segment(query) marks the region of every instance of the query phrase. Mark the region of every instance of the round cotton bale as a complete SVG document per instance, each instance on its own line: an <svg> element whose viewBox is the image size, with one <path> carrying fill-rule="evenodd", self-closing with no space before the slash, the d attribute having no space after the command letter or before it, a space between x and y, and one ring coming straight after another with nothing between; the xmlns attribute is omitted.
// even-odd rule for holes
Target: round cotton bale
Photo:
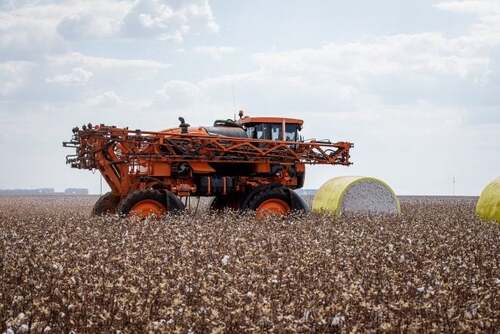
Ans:
<svg viewBox="0 0 500 334"><path fill-rule="evenodd" d="M478 216L482 219L487 220L493 220L500 223L500 177L486 186L482 192L478 201L476 208L476 212Z"/></svg>
<svg viewBox="0 0 500 334"><path fill-rule="evenodd" d="M312 209L315 212L326 212L335 214L335 215L359 213L396 214L400 214L400 206L398 198L392 189L384 182L378 179L370 177L350 176L336 177L326 182L317 192L313 200Z"/></svg>

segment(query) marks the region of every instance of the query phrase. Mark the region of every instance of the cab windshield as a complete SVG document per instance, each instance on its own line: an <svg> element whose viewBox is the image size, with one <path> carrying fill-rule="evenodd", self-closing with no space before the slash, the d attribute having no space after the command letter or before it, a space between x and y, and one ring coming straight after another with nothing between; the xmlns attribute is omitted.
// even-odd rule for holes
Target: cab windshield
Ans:
<svg viewBox="0 0 500 334"><path fill-rule="evenodd" d="M261 123L246 127L246 131L248 138L270 140L281 141L279 140L294 141L298 140L298 124L285 124L285 135L283 139L283 125L280 123Z"/></svg>

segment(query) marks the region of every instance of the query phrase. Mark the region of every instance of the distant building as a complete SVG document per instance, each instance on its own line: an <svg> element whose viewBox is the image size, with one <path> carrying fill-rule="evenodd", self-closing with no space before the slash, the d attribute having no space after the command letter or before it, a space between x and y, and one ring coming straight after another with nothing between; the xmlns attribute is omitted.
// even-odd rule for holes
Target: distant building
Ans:
<svg viewBox="0 0 500 334"><path fill-rule="evenodd" d="M55 192L54 188L39 188L37 189L0 189L0 196L46 196L77 195L89 195L89 190L85 188L69 188L62 192Z"/></svg>
<svg viewBox="0 0 500 334"><path fill-rule="evenodd" d="M55 192L54 188L39 188L34 190L35 194L45 195L46 194L54 194ZM28 191L29 193L29 190Z"/></svg>
<svg viewBox="0 0 500 334"><path fill-rule="evenodd" d="M9 196L21 196L40 195L51 195L55 194L55 190L52 188L40 188L38 189L8 189L0 190L0 195Z"/></svg>
<svg viewBox="0 0 500 334"><path fill-rule="evenodd" d="M87 195L89 194L89 190L85 188L67 188L64 193L67 195Z"/></svg>

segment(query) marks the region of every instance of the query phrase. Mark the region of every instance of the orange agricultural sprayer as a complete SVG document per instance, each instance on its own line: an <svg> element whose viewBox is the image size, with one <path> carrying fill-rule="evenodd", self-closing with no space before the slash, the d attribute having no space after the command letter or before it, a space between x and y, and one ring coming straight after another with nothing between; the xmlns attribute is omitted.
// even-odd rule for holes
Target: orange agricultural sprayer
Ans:
<svg viewBox="0 0 500 334"><path fill-rule="evenodd" d="M227 208L257 211L258 217L270 213L285 214L293 210L307 210L307 204L292 190L303 187L306 164L351 165L349 151L353 143L309 140L305 141L298 135L304 121L296 119L269 117L245 117L241 111L239 120L217 120L212 127L192 127L181 118L179 127L156 132L143 131L102 125L94 126L90 124L73 130L72 140L62 145L76 149L76 154L66 156L71 167L80 169L99 170L112 190L100 198L94 206L93 214L98 215L113 213L142 216L162 215L168 212L184 210L185 205L180 198L207 196L214 197L210 207L215 210Z"/></svg>

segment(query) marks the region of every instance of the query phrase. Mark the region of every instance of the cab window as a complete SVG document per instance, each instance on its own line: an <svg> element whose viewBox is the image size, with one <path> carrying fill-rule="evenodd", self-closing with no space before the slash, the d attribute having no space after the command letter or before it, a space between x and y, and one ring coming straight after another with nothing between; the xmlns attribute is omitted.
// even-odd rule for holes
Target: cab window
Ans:
<svg viewBox="0 0 500 334"><path fill-rule="evenodd" d="M259 139L265 139L267 140L271 138L271 128L270 124L262 123L264 124L259 124L255 126L256 132L256 138Z"/></svg>
<svg viewBox="0 0 500 334"><path fill-rule="evenodd" d="M262 123L260 124L256 124L252 126L248 126L246 129L247 136L248 138L257 139L272 140L279 141L283 140L283 126L281 123L277 124L267 123ZM298 124L285 124L285 133L284 140L289 141L298 141Z"/></svg>
<svg viewBox="0 0 500 334"><path fill-rule="evenodd" d="M246 129L247 137L250 138L256 138L256 134L255 127L249 127L247 128Z"/></svg>
<svg viewBox="0 0 500 334"><path fill-rule="evenodd" d="M298 126L293 124L286 124L285 129L285 140L288 141L297 141L298 139Z"/></svg>
<svg viewBox="0 0 500 334"><path fill-rule="evenodd" d="M271 133L271 139L276 141L281 140L282 140L282 124L272 124Z"/></svg>

